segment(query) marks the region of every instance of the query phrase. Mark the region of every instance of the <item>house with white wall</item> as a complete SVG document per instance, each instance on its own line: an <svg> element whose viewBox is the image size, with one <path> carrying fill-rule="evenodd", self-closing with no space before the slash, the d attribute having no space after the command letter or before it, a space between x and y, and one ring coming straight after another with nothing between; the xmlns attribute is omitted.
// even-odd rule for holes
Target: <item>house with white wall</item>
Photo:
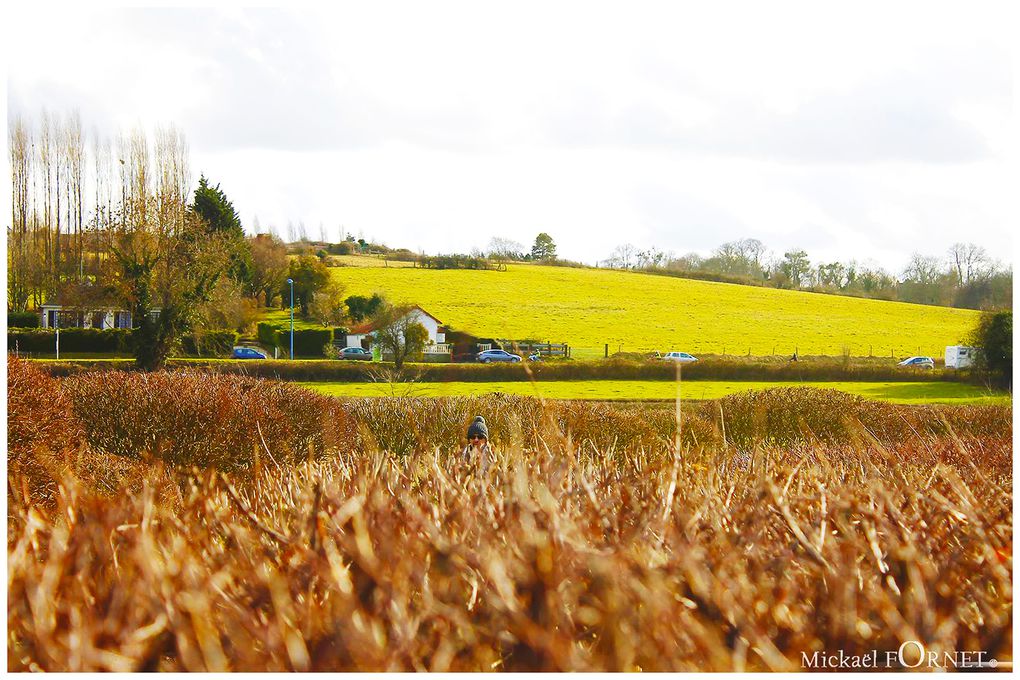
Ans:
<svg viewBox="0 0 1020 680"><path fill-rule="evenodd" d="M450 349L445 337L446 329L440 320L419 306L414 306L404 318L423 324L428 334L428 338L425 350L425 354L450 354ZM363 347L368 349L372 343L372 335L377 329L377 325L373 322L367 322L351 329L346 336L344 347Z"/></svg>

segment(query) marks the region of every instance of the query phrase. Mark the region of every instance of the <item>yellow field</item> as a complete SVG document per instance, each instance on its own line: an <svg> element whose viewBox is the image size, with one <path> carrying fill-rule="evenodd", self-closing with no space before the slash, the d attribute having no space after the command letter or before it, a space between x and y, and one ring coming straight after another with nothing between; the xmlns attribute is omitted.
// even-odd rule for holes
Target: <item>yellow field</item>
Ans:
<svg viewBox="0 0 1020 680"><path fill-rule="evenodd" d="M611 351L685 351L697 354L792 354L796 348L801 354L840 355L846 345L853 355L904 356L918 354L942 357L945 346L960 343L977 323L979 312L964 310L689 280L632 272L511 264L506 271L437 270L349 266L332 269L333 275L347 285L348 295L381 292L394 302L417 303L451 327L485 337L567 342L574 348L574 356L602 356L606 342ZM349 258L352 265L365 258Z"/></svg>

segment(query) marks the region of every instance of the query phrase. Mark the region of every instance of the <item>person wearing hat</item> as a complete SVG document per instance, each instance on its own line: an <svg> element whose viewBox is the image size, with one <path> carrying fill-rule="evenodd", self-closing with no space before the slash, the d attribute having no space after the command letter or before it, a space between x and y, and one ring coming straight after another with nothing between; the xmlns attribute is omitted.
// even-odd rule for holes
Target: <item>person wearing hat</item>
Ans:
<svg viewBox="0 0 1020 680"><path fill-rule="evenodd" d="M489 434L485 419L481 416L476 416L468 427L467 434L467 443L461 453L461 457L464 463L475 465L482 474L486 473L493 459L493 454L488 442Z"/></svg>

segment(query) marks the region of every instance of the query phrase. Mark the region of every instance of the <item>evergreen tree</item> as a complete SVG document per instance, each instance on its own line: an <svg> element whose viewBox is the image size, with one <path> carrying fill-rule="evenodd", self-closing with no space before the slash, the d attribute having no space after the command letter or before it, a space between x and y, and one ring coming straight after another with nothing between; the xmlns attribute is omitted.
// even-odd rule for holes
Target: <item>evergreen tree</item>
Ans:
<svg viewBox="0 0 1020 680"><path fill-rule="evenodd" d="M193 210L203 221L209 234L223 236L232 250L228 275L236 281L245 285L250 285L254 266L250 244L246 238L239 215L219 185L211 186L204 174L199 178L199 185L194 194Z"/></svg>
<svg viewBox="0 0 1020 680"><path fill-rule="evenodd" d="M536 260L551 260L556 258L556 246L554 241L549 234L543 232L537 235L531 251L532 258Z"/></svg>

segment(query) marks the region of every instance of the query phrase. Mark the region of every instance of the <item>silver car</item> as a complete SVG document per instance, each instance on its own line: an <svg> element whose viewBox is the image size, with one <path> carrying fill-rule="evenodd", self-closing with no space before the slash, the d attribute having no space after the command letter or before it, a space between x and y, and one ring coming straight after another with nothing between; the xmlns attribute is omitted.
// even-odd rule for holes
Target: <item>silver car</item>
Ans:
<svg viewBox="0 0 1020 680"><path fill-rule="evenodd" d="M695 357L685 352L672 351L674 352L669 352L661 356L660 359L666 361L673 361L683 363L697 362L699 360Z"/></svg>
<svg viewBox="0 0 1020 680"><path fill-rule="evenodd" d="M500 362L520 362L523 358L518 355L509 353L500 349L491 349L480 352L476 356L476 361L481 363Z"/></svg>

